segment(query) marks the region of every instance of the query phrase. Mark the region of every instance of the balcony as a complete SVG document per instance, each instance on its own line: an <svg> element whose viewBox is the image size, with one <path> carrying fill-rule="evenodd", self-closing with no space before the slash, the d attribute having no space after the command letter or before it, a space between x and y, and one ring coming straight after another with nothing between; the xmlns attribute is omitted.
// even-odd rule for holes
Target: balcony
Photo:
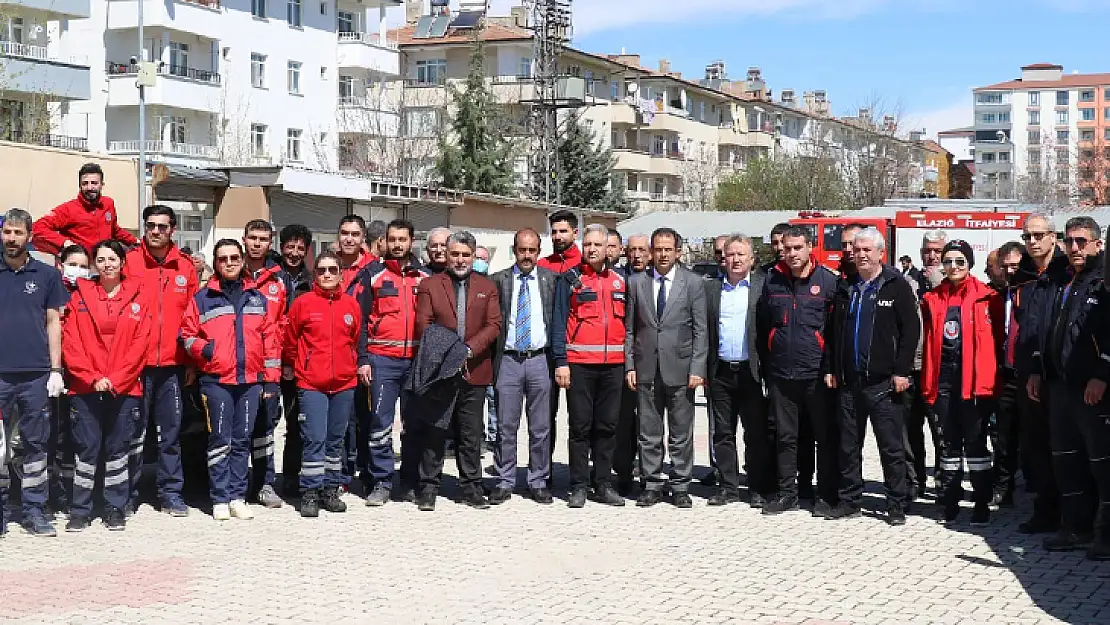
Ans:
<svg viewBox="0 0 1110 625"><path fill-rule="evenodd" d="M221 15L223 11L220 0L140 0L144 2L143 9L144 28L161 27L176 31L191 33L210 38L217 38L222 30L217 16ZM108 0L111 4L108 14L108 28L114 30L138 29L138 0Z"/></svg>
<svg viewBox="0 0 1110 625"><path fill-rule="evenodd" d="M730 122L720 123L718 134L718 143L721 145L742 146L747 145L746 135L740 131L738 126L734 123Z"/></svg>
<svg viewBox="0 0 1110 625"><path fill-rule="evenodd" d="M377 33L339 32L338 37L338 67L343 68L351 67L369 69L393 76L400 75L400 58L397 40L384 39Z"/></svg>
<svg viewBox="0 0 1110 625"><path fill-rule="evenodd" d="M522 102L535 100L537 96L536 85L534 78L530 76L503 75L488 77L487 82L495 102L502 104L514 104Z"/></svg>
<svg viewBox="0 0 1110 625"><path fill-rule="evenodd" d="M622 171L627 171L641 173L648 173L651 167L652 156L649 150L641 148L614 147L612 150L616 160L613 170Z"/></svg>
<svg viewBox="0 0 1110 625"><path fill-rule="evenodd" d="M0 140L9 141L21 144L56 148L66 150L84 152L88 151L87 139L78 137L11 130L0 131Z"/></svg>
<svg viewBox="0 0 1110 625"><path fill-rule="evenodd" d="M4 90L42 95L51 100L87 100L91 95L89 64L87 58L79 56L66 56L53 53L46 47L5 41L0 43L0 56L8 59L0 63Z"/></svg>
<svg viewBox="0 0 1110 625"><path fill-rule="evenodd" d="M397 137L399 125L399 115L393 112L380 110L380 103L360 96L340 96L339 101L338 132L343 133L390 137Z"/></svg>
<svg viewBox="0 0 1110 625"><path fill-rule="evenodd" d="M122 155L137 155L142 144L148 157L164 157L212 161L219 159L219 149L214 146L156 140L139 141L134 139L125 141L113 141L108 143L108 153Z"/></svg>
<svg viewBox="0 0 1110 625"><path fill-rule="evenodd" d="M206 112L219 112L221 75L213 71L182 66L161 64L158 69L159 77L155 86L146 90L146 103ZM138 106L138 91L133 80L127 79L136 77L138 67L136 65L116 63L108 61L106 69L109 79L108 106Z"/></svg>
<svg viewBox="0 0 1110 625"><path fill-rule="evenodd" d="M0 5L14 5L22 9L47 12L56 15L74 19L80 19L89 18L91 14L90 9L91 4L89 0L0 0Z"/></svg>

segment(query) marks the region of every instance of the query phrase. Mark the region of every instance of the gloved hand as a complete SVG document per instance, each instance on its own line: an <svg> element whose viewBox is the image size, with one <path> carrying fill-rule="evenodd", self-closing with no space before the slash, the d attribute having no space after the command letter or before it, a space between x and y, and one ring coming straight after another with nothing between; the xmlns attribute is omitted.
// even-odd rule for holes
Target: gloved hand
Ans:
<svg viewBox="0 0 1110 625"><path fill-rule="evenodd" d="M53 398L58 397L66 391L66 390L63 378L61 374L57 372L51 372L47 382L47 386L48 396Z"/></svg>

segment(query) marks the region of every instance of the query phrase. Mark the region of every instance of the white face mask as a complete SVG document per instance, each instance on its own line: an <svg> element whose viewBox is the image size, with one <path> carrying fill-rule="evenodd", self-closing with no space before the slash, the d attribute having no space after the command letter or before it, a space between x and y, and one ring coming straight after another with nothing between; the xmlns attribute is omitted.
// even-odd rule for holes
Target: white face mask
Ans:
<svg viewBox="0 0 1110 625"><path fill-rule="evenodd" d="M67 265L63 267L63 280L73 287L78 279L87 278L90 276L89 270L81 267Z"/></svg>

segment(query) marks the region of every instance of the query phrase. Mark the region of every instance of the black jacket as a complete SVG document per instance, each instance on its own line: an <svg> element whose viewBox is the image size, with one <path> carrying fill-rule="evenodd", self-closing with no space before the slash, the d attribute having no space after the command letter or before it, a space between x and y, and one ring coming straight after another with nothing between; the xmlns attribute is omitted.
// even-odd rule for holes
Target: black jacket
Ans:
<svg viewBox="0 0 1110 625"><path fill-rule="evenodd" d="M1110 313L1110 295L1106 292L1103 281L1103 252L1088 257L1084 269L1077 274L1069 270L1055 287L1051 307L1051 321L1039 325L1040 349L1033 354L1033 373L1039 373L1049 379L1061 380L1072 386L1081 387L1093 378L1110 381L1110 339L1107 335L1107 317Z"/></svg>
<svg viewBox="0 0 1110 625"><path fill-rule="evenodd" d="M914 359L921 333L921 322L918 312L918 299L909 283L896 268L886 266L877 278L876 303L871 332L870 356L867 371L863 372L866 384L896 375L908 378L913 370ZM854 328L848 325L852 286L845 282L837 289L830 326L830 370L836 375L839 383L843 384L847 373L844 369L845 350L853 350Z"/></svg>
<svg viewBox="0 0 1110 625"><path fill-rule="evenodd" d="M826 350L827 325L838 281L837 276L825 267L817 265L807 278L795 279L784 264L778 264L765 277L757 308L757 347L764 371L769 378L796 380L816 379L827 373Z"/></svg>
<svg viewBox="0 0 1110 625"><path fill-rule="evenodd" d="M282 268L279 277L284 284L287 293L286 302L286 313L290 310L296 298L311 291L314 283L313 271L309 268L307 263L303 263L298 269L292 270L282 263Z"/></svg>
<svg viewBox="0 0 1110 625"><path fill-rule="evenodd" d="M442 429L446 429L450 424L456 393L462 380L460 375L467 361L467 348L456 331L431 323L422 334L420 347L405 381L404 389L412 393L412 399L418 404L411 413Z"/></svg>
<svg viewBox="0 0 1110 625"><path fill-rule="evenodd" d="M1041 334L1044 324L1050 323L1054 315L1053 307L1060 285L1067 283L1069 263L1066 255L1058 247L1045 272L1039 272L1028 253L1024 253L1019 268L1012 281L1011 291L1014 319L1018 328L1011 328L1011 333L1017 333L1013 339L1013 361L1015 373L1022 378L1034 372L1035 354L1041 350ZM1010 342L1011 337L1007 336L1005 341Z"/></svg>

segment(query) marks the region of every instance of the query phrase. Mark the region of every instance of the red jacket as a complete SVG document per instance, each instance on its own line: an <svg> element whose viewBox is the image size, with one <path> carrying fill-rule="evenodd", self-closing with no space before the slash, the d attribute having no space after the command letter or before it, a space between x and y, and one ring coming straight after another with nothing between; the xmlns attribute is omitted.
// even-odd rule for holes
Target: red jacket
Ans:
<svg viewBox="0 0 1110 625"><path fill-rule="evenodd" d="M152 307L152 334L149 349L146 356L146 366L180 366L190 362L178 339L184 313L199 287L196 269L191 259L182 255L176 245L171 246L163 262L159 263L150 253L145 241L138 247L130 251L127 255L124 273L128 278L141 281L143 291Z"/></svg>
<svg viewBox="0 0 1110 625"><path fill-rule="evenodd" d="M372 262L364 271L360 280L362 284L361 307L368 326L367 333L367 355L360 364L368 364L368 353L389 357L409 359L414 358L420 337L413 335L416 316L416 295L417 287L423 279L431 275L428 270L414 263L402 270L400 261L394 260Z"/></svg>
<svg viewBox="0 0 1110 625"><path fill-rule="evenodd" d="M69 395L95 394L94 384L105 377L110 380L115 395L142 397L141 375L151 331L151 314L147 299L141 294L141 284L135 279L124 279L116 297L109 301L98 281L81 279L65 310L66 321L63 325L63 354L68 376ZM106 338L102 332L105 324L113 321L115 325L114 332Z"/></svg>
<svg viewBox="0 0 1110 625"><path fill-rule="evenodd" d="M267 310L271 321L277 330L277 337L279 349L284 336L285 311L287 307L286 300L287 296L286 285L283 279L281 265L268 260L264 267L253 281L255 286L267 300ZM266 382L275 384L280 382L280 369L267 369Z"/></svg>
<svg viewBox="0 0 1110 625"><path fill-rule="evenodd" d="M37 251L57 255L67 239L74 243L83 246L87 252L98 242L109 239L115 239L127 246L136 245L138 241L131 233L119 227L114 201L110 197L102 196L96 205L89 204L80 193L76 198L58 206L33 224L33 242Z"/></svg>
<svg viewBox="0 0 1110 625"><path fill-rule="evenodd" d="M571 364L625 364L626 281L621 274L608 268L598 274L588 264L581 267L565 274L557 285L552 323L555 324L553 339L553 356L556 366Z"/></svg>
<svg viewBox="0 0 1110 625"><path fill-rule="evenodd" d="M298 388L330 394L354 388L357 383L357 371L358 365L356 352L363 326L360 306L355 299L339 290L328 292L314 286L313 290L298 298L290 311L285 328L283 364L293 365Z"/></svg>
<svg viewBox="0 0 1110 625"><path fill-rule="evenodd" d="M182 321L181 339L188 354L196 361L201 372L221 384L236 385L261 383L273 377L272 369L279 372L281 367L278 331L268 312L269 303L250 280L244 280L238 297L231 297L223 292L219 278L213 278L191 301Z"/></svg>
<svg viewBox="0 0 1110 625"><path fill-rule="evenodd" d="M341 269L341 289L346 293L358 299L361 295L363 287L361 280L363 269L379 259L375 256L365 251L363 251L353 265Z"/></svg>
<svg viewBox="0 0 1110 625"><path fill-rule="evenodd" d="M937 400L945 319L949 307L959 305L962 342L960 367L963 399L994 397L999 387L999 370L997 354L998 336L1001 319L992 319L991 310L1000 294L970 275L959 287L946 280L924 296L922 302L923 342L922 376L922 393L928 403L933 404Z"/></svg>
<svg viewBox="0 0 1110 625"><path fill-rule="evenodd" d="M537 265L550 270L558 274L563 273L582 264L582 255L580 250L576 244L574 244L561 254L556 252L539 260Z"/></svg>

